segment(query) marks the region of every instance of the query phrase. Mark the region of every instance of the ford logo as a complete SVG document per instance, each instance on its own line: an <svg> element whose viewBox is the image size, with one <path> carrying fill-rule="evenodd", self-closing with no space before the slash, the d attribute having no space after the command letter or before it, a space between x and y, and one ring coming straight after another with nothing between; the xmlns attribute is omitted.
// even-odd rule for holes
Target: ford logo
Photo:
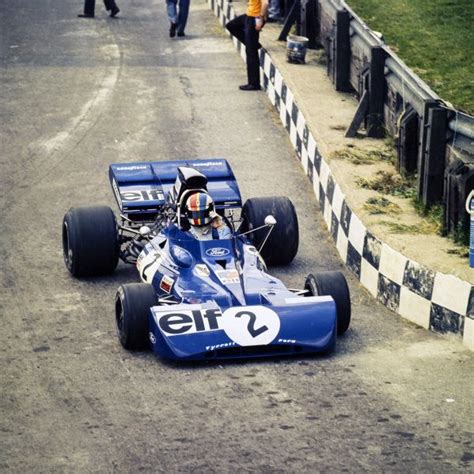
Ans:
<svg viewBox="0 0 474 474"><path fill-rule="evenodd" d="M175 262L180 266L185 268L189 268L192 265L193 259L190 253L186 250L176 245L172 245L170 251L171 254Z"/></svg>
<svg viewBox="0 0 474 474"><path fill-rule="evenodd" d="M207 253L205 254L211 257L222 257L226 256L230 254L230 252L228 249L219 247L209 248L205 253Z"/></svg>

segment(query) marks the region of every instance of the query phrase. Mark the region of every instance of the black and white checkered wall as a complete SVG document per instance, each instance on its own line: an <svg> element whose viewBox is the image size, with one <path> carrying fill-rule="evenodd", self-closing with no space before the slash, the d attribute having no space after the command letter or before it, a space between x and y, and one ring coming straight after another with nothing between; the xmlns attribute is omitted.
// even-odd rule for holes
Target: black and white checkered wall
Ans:
<svg viewBox="0 0 474 474"><path fill-rule="evenodd" d="M427 329L443 333L453 333L461 335L466 346L474 351L474 286L454 276L435 272L405 257L374 236L351 210L325 159L318 150L318 146L291 92L269 54L262 47L260 54L262 83L271 102L277 110L304 169L311 182L325 220L342 260L368 291L383 304L403 317ZM231 4L223 0L209 0L209 4L222 25L236 16ZM245 47L233 36L234 44L245 61Z"/></svg>

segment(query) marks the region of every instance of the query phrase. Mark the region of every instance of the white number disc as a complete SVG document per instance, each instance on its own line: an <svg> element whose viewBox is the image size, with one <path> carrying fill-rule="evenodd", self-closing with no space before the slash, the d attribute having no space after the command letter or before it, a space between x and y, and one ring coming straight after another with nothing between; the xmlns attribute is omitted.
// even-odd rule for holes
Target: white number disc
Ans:
<svg viewBox="0 0 474 474"><path fill-rule="evenodd" d="M260 345L269 345L276 337L280 329L280 320L277 314L269 308L258 306L248 306L250 307L230 308L223 313L222 322L222 326L228 337L241 346Z"/></svg>

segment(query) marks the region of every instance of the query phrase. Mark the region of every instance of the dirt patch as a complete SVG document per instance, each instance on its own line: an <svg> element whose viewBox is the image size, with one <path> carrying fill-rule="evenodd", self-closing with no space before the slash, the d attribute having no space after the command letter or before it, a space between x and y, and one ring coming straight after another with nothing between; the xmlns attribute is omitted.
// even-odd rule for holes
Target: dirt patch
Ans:
<svg viewBox="0 0 474 474"><path fill-rule="evenodd" d="M373 164L384 161L387 162L394 163L396 158L394 150L386 146L379 149L364 149L353 146L347 146L346 148L333 151L329 155L329 159L343 159L357 165L366 164ZM334 130L345 130L346 128L339 125L330 127Z"/></svg>
<svg viewBox="0 0 474 474"><path fill-rule="evenodd" d="M435 223L424 220L420 223L415 225L409 225L398 222L381 221L380 223L388 228L391 233L396 234L431 234L435 232L437 228Z"/></svg>
<svg viewBox="0 0 474 474"><path fill-rule="evenodd" d="M368 213L373 215L378 214L399 214L403 211L400 206L383 197L370 197L364 205L364 208Z"/></svg>
<svg viewBox="0 0 474 474"><path fill-rule="evenodd" d="M403 178L398 174L394 172L382 170L378 170L372 178L366 178L362 177L356 179L356 183L359 187L376 191L385 194L389 194L393 196L400 196L406 198L416 198L416 190L414 181L408 180Z"/></svg>

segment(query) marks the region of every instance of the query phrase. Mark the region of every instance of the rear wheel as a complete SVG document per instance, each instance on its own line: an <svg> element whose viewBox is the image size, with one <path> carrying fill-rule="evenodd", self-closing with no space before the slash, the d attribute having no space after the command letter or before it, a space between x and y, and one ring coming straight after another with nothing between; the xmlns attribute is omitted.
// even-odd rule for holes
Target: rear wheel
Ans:
<svg viewBox="0 0 474 474"><path fill-rule="evenodd" d="M148 347L149 318L150 308L158 304L156 294L152 285L141 283L132 283L120 286L117 292L115 302L116 324L118 337L123 347L129 350L142 350Z"/></svg>
<svg viewBox="0 0 474 474"><path fill-rule="evenodd" d="M331 296L334 300L336 304L337 314L337 334L341 335L346 332L350 325L351 313L351 305L349 289L344 275L338 271L329 271L313 274L309 274L306 279L304 288L308 291L307 296Z"/></svg>
<svg viewBox="0 0 474 474"><path fill-rule="evenodd" d="M62 234L63 252L65 263L71 274L77 277L98 276L112 273L117 266L119 255L119 240L116 220L112 210L106 206L99 206L95 207L83 207L71 208L63 218Z"/></svg>
<svg viewBox="0 0 474 474"><path fill-rule="evenodd" d="M298 249L299 241L299 235L297 215L294 207L291 201L286 197L264 197L260 198L251 198L246 201L242 209L242 216L243 220L242 231L248 231L263 225L266 216L271 215L275 218L277 222L262 249L261 254L267 265L282 265L289 264L295 257ZM268 233L269 227L250 233L249 237L254 246L259 249Z"/></svg>

